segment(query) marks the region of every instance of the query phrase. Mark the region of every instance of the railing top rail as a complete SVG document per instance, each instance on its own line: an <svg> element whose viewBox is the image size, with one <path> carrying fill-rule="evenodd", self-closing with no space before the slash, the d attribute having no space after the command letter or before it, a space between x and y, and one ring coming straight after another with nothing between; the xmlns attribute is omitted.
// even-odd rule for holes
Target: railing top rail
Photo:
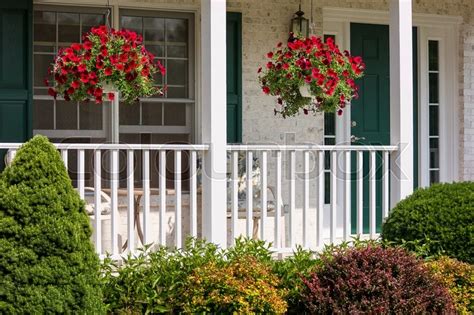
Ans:
<svg viewBox="0 0 474 315"><path fill-rule="evenodd" d="M281 145L276 144L272 145L228 145L227 148L230 151L386 151L391 152L396 151L400 148L395 145Z"/></svg>
<svg viewBox="0 0 474 315"><path fill-rule="evenodd" d="M62 150L82 150L80 149L89 150L157 150L184 151L205 151L209 149L209 145L205 144L122 144L116 144L106 143L102 144L98 143L52 143L56 148ZM0 149L18 149L24 143L0 143Z"/></svg>

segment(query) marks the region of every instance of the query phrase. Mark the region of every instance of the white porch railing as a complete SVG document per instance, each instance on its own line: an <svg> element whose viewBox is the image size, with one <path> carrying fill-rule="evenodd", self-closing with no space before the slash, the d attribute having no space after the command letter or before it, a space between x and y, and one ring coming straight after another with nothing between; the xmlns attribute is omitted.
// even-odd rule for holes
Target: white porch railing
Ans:
<svg viewBox="0 0 474 315"><path fill-rule="evenodd" d="M390 154L397 150L398 146L387 146L249 145L228 145L228 174L227 245L232 244L234 239L240 235L263 239L272 243L277 252L290 252L297 245L316 250L321 249L326 244L348 240L355 235L368 238L377 238L378 223L389 213L389 168ZM208 145L63 144L56 145L68 170L74 185L85 202L94 231L93 239L98 255L110 253L115 257L149 243L181 247L186 236L202 237L202 196L207 193L201 184L201 165L202 153L210 149ZM11 160L20 144L0 143L0 149L9 149L6 160Z"/></svg>

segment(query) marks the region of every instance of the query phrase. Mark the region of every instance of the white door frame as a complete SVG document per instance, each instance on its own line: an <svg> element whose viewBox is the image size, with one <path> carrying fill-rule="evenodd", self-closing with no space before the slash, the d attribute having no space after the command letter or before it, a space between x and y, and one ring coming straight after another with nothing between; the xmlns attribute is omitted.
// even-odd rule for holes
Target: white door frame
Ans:
<svg viewBox="0 0 474 315"><path fill-rule="evenodd" d="M440 182L451 182L459 179L459 123L458 74L459 65L458 50L459 26L462 22L462 17L414 13L413 18L413 24L418 30L418 80L419 84L418 115L418 169L419 187L425 187L429 185L429 178L428 87L428 40L438 40L440 45L440 110L439 114L440 120ZM368 10L362 10L350 8L332 8L324 7L323 12L323 33L336 35L336 42L340 48L350 50L350 23L356 23L389 25L390 17L388 11ZM336 143L349 143L351 134L350 106L345 110L343 115L336 118Z"/></svg>

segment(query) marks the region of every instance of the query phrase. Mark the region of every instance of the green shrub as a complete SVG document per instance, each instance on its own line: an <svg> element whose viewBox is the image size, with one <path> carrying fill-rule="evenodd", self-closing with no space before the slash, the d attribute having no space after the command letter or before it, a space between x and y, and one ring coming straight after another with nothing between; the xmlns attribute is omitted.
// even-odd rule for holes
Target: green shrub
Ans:
<svg viewBox="0 0 474 315"><path fill-rule="evenodd" d="M474 314L474 266L445 256L433 261L428 261L426 264L433 275L439 281L448 289L450 294L453 299L456 309L459 314Z"/></svg>
<svg viewBox="0 0 474 315"><path fill-rule="evenodd" d="M309 313L314 314L452 314L454 310L452 300L446 288L433 278L420 259L400 248L385 248L381 246L369 245L365 247L360 246L351 248L335 248L330 256L328 252L321 256L322 264L308 277L304 281L306 287L303 293L303 301Z"/></svg>
<svg viewBox="0 0 474 315"><path fill-rule="evenodd" d="M470 263L474 263L474 182L466 182L450 184L438 184L426 189L420 189L398 204L391 212L387 220L382 226L382 240L397 244L403 244L409 248L411 244L421 245L427 244L429 248L425 248L427 255L435 255L442 251L448 256Z"/></svg>
<svg viewBox="0 0 474 315"><path fill-rule="evenodd" d="M287 314L302 314L304 311L304 305L302 301L302 295L304 288L303 278L308 277L315 268L320 263L320 259L315 259L315 253L298 247L292 256L279 260L275 260L273 264L273 270L280 280L280 287L287 291L286 298L288 306Z"/></svg>
<svg viewBox="0 0 474 315"><path fill-rule="evenodd" d="M107 258L102 265L104 294L106 303L110 312L115 313L136 314L166 312L180 313L195 310L230 313L235 312L280 312L286 308L286 292L277 276L272 273L272 254L269 250L269 245L262 241L241 238L236 240L235 246L225 250L220 249L215 245L200 240L188 239L183 249L172 249L161 247L154 249L146 247L137 256L130 256L119 265ZM232 296L240 298L228 302Z"/></svg>
<svg viewBox="0 0 474 315"><path fill-rule="evenodd" d="M284 314L288 306L284 299L285 291L278 288L280 282L277 276L273 274L270 266L259 261L253 256L242 256L237 259L228 261L222 266L214 262L207 264L195 269L188 278L186 288L183 294L184 302L183 309L185 313L200 313L229 314L233 313L244 314Z"/></svg>
<svg viewBox="0 0 474 315"><path fill-rule="evenodd" d="M0 178L0 313L73 313L96 314L103 312L102 296L99 280L99 261L90 242L91 230L88 217L85 212L83 203L73 188L65 168L57 151L46 138L37 136L24 145L18 152L11 166L6 168Z"/></svg>
<svg viewBox="0 0 474 315"><path fill-rule="evenodd" d="M210 263L223 264L223 252L215 245L198 240L188 239L184 249L171 249L163 247L153 250L147 246L135 256L130 255L120 265L106 258L102 264L104 297L109 311L113 313L136 314L182 311L183 299L183 294L188 276L197 268Z"/></svg>

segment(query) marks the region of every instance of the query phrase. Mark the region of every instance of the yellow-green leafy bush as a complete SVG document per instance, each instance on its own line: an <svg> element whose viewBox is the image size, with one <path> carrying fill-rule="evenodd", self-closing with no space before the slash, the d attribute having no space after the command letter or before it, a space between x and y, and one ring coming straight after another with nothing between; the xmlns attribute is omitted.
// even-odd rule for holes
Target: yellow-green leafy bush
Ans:
<svg viewBox="0 0 474 315"><path fill-rule="evenodd" d="M430 261L426 263L429 269L435 277L439 281L448 289L450 294L453 299L457 312L461 314L474 314L474 266L445 256L433 261Z"/></svg>
<svg viewBox="0 0 474 315"><path fill-rule="evenodd" d="M270 313L283 314L287 309L287 305L284 299L285 291L278 288L280 281L268 265L258 261L255 257L248 256L248 257L243 256L238 259L220 265L214 262L202 266L194 270L187 280L187 289L184 293L184 298L185 304L183 308L185 312L194 313L194 312L201 313L205 312L216 313L237 313L241 314L262 313Z"/></svg>

